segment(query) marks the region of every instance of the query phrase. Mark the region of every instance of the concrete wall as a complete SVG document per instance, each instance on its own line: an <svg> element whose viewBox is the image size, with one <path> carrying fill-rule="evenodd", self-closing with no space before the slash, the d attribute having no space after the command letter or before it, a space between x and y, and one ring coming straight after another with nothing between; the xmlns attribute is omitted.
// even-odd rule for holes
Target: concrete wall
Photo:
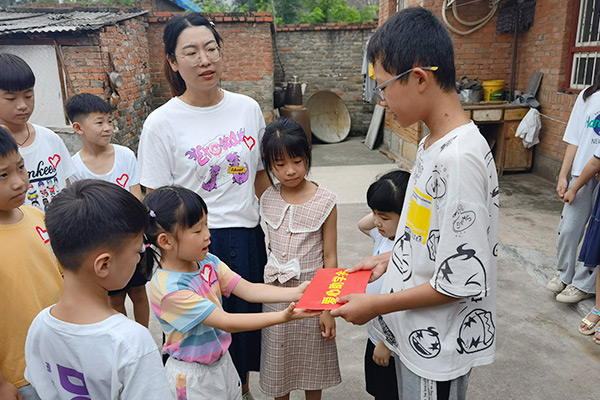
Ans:
<svg viewBox="0 0 600 400"><path fill-rule="evenodd" d="M363 80L361 70L366 42L376 27L376 23L364 23L362 24L336 24L285 26L277 27L275 62L275 83L285 85L285 81L290 80L293 75L298 76L299 81L307 84L307 88L303 99L304 103L316 92L322 90L330 90L339 95L348 108L351 118L351 133L355 135L366 135L375 105L362 102Z"/></svg>

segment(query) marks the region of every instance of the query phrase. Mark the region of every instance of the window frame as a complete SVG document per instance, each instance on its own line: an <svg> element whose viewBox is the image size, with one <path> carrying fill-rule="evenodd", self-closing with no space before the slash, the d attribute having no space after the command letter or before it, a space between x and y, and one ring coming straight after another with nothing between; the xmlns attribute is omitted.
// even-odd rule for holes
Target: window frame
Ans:
<svg viewBox="0 0 600 400"><path fill-rule="evenodd" d="M596 68L600 68L600 43L596 46L577 46L576 43L579 25L580 12L583 0L575 0L574 5L573 14L571 26L571 30L569 42L569 54L567 60L565 75L565 92L570 93L578 93L584 88L573 88L571 83L573 76L576 72L574 69L575 60L577 53L597 53ZM593 2L594 0L586 0ZM599 23L599 30L600 28L600 21Z"/></svg>

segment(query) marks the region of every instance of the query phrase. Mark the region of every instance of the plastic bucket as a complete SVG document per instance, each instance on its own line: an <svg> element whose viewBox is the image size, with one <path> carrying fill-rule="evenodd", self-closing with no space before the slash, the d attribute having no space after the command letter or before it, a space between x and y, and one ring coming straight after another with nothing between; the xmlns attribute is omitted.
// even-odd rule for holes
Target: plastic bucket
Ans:
<svg viewBox="0 0 600 400"><path fill-rule="evenodd" d="M490 81L486 81L482 82L484 93L484 101L498 101L502 100L504 88L504 80L492 80Z"/></svg>

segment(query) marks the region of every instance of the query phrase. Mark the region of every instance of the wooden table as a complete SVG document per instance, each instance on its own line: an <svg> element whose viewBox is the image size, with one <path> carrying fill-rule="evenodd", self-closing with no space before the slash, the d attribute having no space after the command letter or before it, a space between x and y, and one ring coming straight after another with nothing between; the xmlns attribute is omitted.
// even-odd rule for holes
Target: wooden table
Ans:
<svg viewBox="0 0 600 400"><path fill-rule="evenodd" d="M502 102L488 102L486 103L480 103L464 104L463 108L467 114L477 125L489 144L493 154L499 175L502 175L504 171L526 171L530 170L532 165L533 149L524 147L521 138L515 137L515 133L520 122L529 110L529 108Z"/></svg>

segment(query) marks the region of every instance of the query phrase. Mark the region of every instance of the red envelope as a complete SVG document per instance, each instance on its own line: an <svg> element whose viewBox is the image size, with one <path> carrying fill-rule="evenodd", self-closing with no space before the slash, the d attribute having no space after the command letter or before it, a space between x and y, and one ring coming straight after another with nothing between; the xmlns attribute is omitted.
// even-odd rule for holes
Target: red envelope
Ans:
<svg viewBox="0 0 600 400"><path fill-rule="evenodd" d="M336 302L337 298L343 296L355 293L364 293L372 271L361 270L348 274L344 268L324 268L318 270L311 282L296 305L297 309L320 310L332 310L342 306Z"/></svg>

